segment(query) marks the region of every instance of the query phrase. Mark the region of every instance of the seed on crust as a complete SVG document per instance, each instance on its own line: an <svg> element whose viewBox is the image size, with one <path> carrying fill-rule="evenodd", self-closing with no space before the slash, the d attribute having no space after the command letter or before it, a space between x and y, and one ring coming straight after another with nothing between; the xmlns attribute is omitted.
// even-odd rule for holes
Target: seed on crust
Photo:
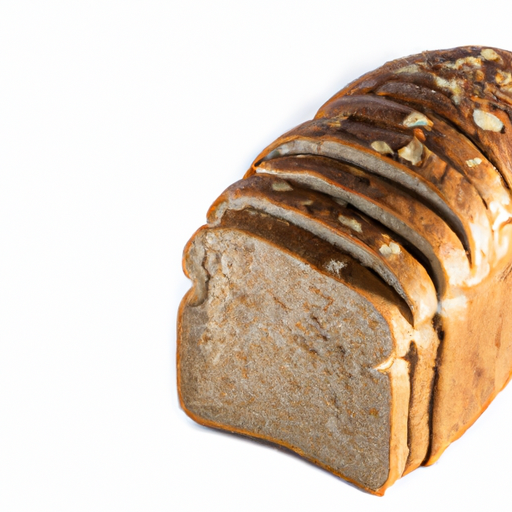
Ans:
<svg viewBox="0 0 512 512"><path fill-rule="evenodd" d="M512 81L512 77L511 73L500 70L498 70L495 76L495 80L498 85L503 86L509 85Z"/></svg>
<svg viewBox="0 0 512 512"><path fill-rule="evenodd" d="M406 127L410 127L425 126L429 127L433 126L433 122L429 119L423 114L419 112L413 112L404 119L403 124Z"/></svg>
<svg viewBox="0 0 512 512"><path fill-rule="evenodd" d="M336 275L340 276L340 271L347 266L347 263L341 261L331 260L325 265L325 269Z"/></svg>
<svg viewBox="0 0 512 512"><path fill-rule="evenodd" d="M338 221L343 225L348 227L353 230L361 234L362 230L361 224L357 221L358 220L348 218L342 215L338 215Z"/></svg>
<svg viewBox="0 0 512 512"><path fill-rule="evenodd" d="M375 141L371 143L371 147L376 151L381 154L392 154L394 153L390 146L384 141Z"/></svg>
<svg viewBox="0 0 512 512"><path fill-rule="evenodd" d="M286 191L292 191L293 189L288 182L284 181L277 181L273 183L272 184L272 189L275 191L281 192Z"/></svg>
<svg viewBox="0 0 512 512"><path fill-rule="evenodd" d="M482 163L482 161L481 159L477 157L477 158L467 160L466 163L470 168L476 167L478 165Z"/></svg>
<svg viewBox="0 0 512 512"><path fill-rule="evenodd" d="M466 57L457 59L455 63L451 62L444 63L444 67L460 70L462 68L466 66L477 67L481 67L482 62L480 58L471 56Z"/></svg>
<svg viewBox="0 0 512 512"><path fill-rule="evenodd" d="M473 113L473 118L475 122L478 126L484 130L496 132L500 132L503 128L503 122L499 118L492 114L488 112L479 109L475 109Z"/></svg>
<svg viewBox="0 0 512 512"><path fill-rule="evenodd" d="M460 84L457 80L453 79L451 80L447 80L439 76L435 76L434 78L437 86L441 88L449 90L452 94L452 101L455 105L459 105L461 101L462 97L463 90Z"/></svg>
<svg viewBox="0 0 512 512"><path fill-rule="evenodd" d="M420 69L418 65L416 64L412 64L412 65L401 67L403 68L401 68L394 72L398 74L401 73L416 73L420 71Z"/></svg>
<svg viewBox="0 0 512 512"><path fill-rule="evenodd" d="M409 144L398 150L399 156L404 159L410 162L414 165L417 165L421 162L423 153L423 144L414 136Z"/></svg>
<svg viewBox="0 0 512 512"><path fill-rule="evenodd" d="M386 257L388 257L392 255L397 255L401 253L399 245L393 242L390 242L389 245L384 244L380 247L379 252Z"/></svg>
<svg viewBox="0 0 512 512"><path fill-rule="evenodd" d="M480 54L485 60L492 61L497 61L502 59L500 57L493 49L487 48L483 49Z"/></svg>

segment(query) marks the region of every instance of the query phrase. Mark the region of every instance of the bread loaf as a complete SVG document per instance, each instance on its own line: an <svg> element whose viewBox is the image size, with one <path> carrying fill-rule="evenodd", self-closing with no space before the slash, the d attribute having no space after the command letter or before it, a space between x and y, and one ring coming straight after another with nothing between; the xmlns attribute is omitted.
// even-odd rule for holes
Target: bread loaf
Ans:
<svg viewBox="0 0 512 512"><path fill-rule="evenodd" d="M315 118L281 136L258 156L244 178L227 189L211 206L207 224L198 230L184 250L184 270L194 284L181 303L178 320L178 391L183 410L198 423L281 444L372 494L381 495L395 480L421 465L430 465L475 421L510 378L512 370L512 315L507 314L512 301L512 123L512 54L501 49L464 47L430 52L393 61L349 84L320 108Z"/></svg>

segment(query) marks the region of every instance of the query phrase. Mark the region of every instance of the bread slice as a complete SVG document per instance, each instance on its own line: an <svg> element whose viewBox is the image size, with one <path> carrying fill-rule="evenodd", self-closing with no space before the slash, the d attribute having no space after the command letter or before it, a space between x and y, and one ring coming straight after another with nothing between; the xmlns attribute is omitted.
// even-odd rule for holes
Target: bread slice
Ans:
<svg viewBox="0 0 512 512"><path fill-rule="evenodd" d="M512 252L509 248L508 254L495 266L491 275L477 285L459 289L459 295L442 302L440 316L441 336L432 413L432 436L429 456L424 463L428 465L437 461L449 444L456 440L473 424L510 379L512 367L512 319L507 310L512 302ZM504 229L508 237L512 236L512 225L508 224Z"/></svg>
<svg viewBox="0 0 512 512"><path fill-rule="evenodd" d="M431 353L436 351L437 338L428 323L418 330L411 327L407 319L407 306L395 292L351 257L299 227L251 209L224 214L225 224L215 228L204 227L195 236L185 251L185 269L195 286L184 299L180 312L178 356L180 400L185 411L199 423L272 441L291 449L369 492L380 494L405 472L411 444L416 455L409 465L421 463L429 446L428 413L433 369Z"/></svg>

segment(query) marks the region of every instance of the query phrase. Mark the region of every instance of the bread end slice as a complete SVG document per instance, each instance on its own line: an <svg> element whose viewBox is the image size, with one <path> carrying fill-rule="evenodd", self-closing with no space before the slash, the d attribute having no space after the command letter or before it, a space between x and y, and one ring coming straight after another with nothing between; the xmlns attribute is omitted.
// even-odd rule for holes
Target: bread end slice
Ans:
<svg viewBox="0 0 512 512"><path fill-rule="evenodd" d="M286 447L372 494L382 495L387 487L403 474L408 456L407 435L410 398L409 364L404 357L405 348L397 346L396 340L409 337L396 331L401 314L389 296L379 296L371 286L380 287L379 280L349 257L329 248L337 257L325 259L321 268L272 242L235 228L203 228L193 238L185 252L185 268L195 285L181 303L178 331L178 386L181 404L187 414L201 424L270 441ZM354 287L355 273L364 272L366 290ZM351 275L344 283L342 276L344 269ZM318 239L316 257L323 252Z"/></svg>

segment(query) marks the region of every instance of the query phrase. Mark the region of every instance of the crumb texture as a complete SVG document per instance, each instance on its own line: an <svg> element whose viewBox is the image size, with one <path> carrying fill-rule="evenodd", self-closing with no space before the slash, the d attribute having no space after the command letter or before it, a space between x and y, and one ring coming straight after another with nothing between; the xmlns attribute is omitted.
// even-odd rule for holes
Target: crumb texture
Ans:
<svg viewBox="0 0 512 512"><path fill-rule="evenodd" d="M371 304L345 285L271 245L241 232L226 230L211 230L194 243L205 243L204 266L209 277L207 299L201 306L184 308L181 347L181 384L183 400L190 411L206 420L286 444L335 471L369 488L378 489L386 480L389 472L391 387L388 375L374 369L392 354L392 342L387 324Z"/></svg>

